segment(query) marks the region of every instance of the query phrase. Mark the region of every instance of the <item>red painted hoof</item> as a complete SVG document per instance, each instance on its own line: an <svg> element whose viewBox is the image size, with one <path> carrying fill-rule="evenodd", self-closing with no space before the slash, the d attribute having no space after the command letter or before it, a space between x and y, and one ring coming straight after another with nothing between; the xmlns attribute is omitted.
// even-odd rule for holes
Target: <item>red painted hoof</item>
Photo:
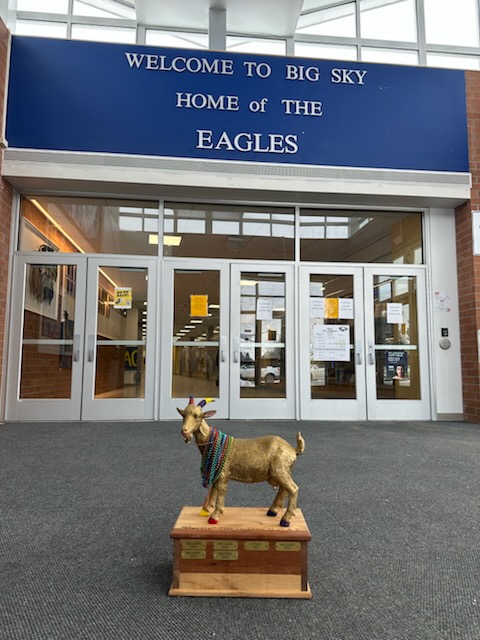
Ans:
<svg viewBox="0 0 480 640"><path fill-rule="evenodd" d="M208 521L209 524L218 524L218 520L214 519L215 518L210 517Z"/></svg>

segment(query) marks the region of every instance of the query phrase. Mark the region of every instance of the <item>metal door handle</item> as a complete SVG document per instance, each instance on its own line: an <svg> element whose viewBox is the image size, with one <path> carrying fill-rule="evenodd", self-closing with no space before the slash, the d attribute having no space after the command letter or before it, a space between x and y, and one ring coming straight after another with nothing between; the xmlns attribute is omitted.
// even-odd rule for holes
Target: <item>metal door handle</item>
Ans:
<svg viewBox="0 0 480 640"><path fill-rule="evenodd" d="M239 351L240 341L238 337L233 338L233 362L237 363L238 361L239 363Z"/></svg>
<svg viewBox="0 0 480 640"><path fill-rule="evenodd" d="M368 352L368 363L371 365L373 365L375 361L374 356L374 347L373 343L369 343Z"/></svg>
<svg viewBox="0 0 480 640"><path fill-rule="evenodd" d="M80 334L76 334L74 335L73 344L73 361L79 361L80 359Z"/></svg>
<svg viewBox="0 0 480 640"><path fill-rule="evenodd" d="M362 363L362 350L360 345L357 346L356 355L356 360L358 365L361 365Z"/></svg>
<svg viewBox="0 0 480 640"><path fill-rule="evenodd" d="M221 336L220 343L220 360L221 362L225 362L226 358L226 347L227 343L226 338L225 336Z"/></svg>
<svg viewBox="0 0 480 640"><path fill-rule="evenodd" d="M95 337L92 335L88 336L88 337L87 358L89 362L93 362L94 361L94 357Z"/></svg>

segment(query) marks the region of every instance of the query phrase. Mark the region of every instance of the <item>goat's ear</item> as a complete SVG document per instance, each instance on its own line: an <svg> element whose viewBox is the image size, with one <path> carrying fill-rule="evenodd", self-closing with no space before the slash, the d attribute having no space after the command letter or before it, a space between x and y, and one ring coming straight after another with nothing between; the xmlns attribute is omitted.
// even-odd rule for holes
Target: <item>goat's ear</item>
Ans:
<svg viewBox="0 0 480 640"><path fill-rule="evenodd" d="M186 414L184 410L181 410L181 409L177 407L177 410L179 414L183 417L185 417Z"/></svg>
<svg viewBox="0 0 480 640"><path fill-rule="evenodd" d="M204 419L209 418L216 414L216 410L210 410L203 413L203 417Z"/></svg>

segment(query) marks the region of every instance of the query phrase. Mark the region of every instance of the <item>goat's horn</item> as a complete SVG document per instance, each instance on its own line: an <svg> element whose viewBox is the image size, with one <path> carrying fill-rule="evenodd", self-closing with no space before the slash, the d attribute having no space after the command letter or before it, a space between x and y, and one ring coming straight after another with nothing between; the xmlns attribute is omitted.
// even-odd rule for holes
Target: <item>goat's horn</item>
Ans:
<svg viewBox="0 0 480 640"><path fill-rule="evenodd" d="M214 402L214 399L212 398L205 398L205 399L200 401L198 404L198 406L203 408L207 403Z"/></svg>
<svg viewBox="0 0 480 640"><path fill-rule="evenodd" d="M190 394L189 401L190 406L191 404L195 404L194 397L195 396L191 395Z"/></svg>

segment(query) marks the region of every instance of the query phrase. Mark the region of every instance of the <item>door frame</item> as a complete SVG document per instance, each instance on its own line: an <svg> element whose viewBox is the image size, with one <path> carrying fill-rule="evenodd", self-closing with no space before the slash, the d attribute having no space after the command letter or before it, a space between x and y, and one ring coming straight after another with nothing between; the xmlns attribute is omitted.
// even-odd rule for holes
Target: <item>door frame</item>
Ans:
<svg viewBox="0 0 480 640"><path fill-rule="evenodd" d="M53 252L15 254L13 258L12 299L10 318L11 333L8 351L9 373L6 384L6 419L22 421L89 420L106 419L111 420L142 419L149 420L154 419L156 378L155 352L156 346L156 305L152 304L147 316L145 383L145 399L122 398L112 399L93 399L93 393L96 353L91 361L90 372L87 371L88 350L92 347L86 337L95 334L97 320L98 290L94 283L98 266L147 267L149 276L148 289L149 300L155 296L158 269L156 258L147 257L141 258L126 256L104 256ZM26 274L27 265L35 264L76 265L74 338L72 342L72 370L70 398L20 399L21 361L23 338L25 289L27 281ZM92 396L87 399L87 383Z"/></svg>
<svg viewBox="0 0 480 640"><path fill-rule="evenodd" d="M426 266L400 266L389 264L361 266L329 263L325 265L301 265L299 269L299 346L298 351L300 390L300 420L373 420L431 420L431 387L429 375L428 309L426 293ZM312 400L310 396L311 383L310 374L310 338L309 277L311 273L330 275L352 275L354 282L354 298L355 344L350 346L354 351L355 374L357 399L324 399ZM369 343L374 343L373 275L415 276L417 285L416 299L417 307L419 366L419 375L421 387L421 400L376 399L376 364L375 351L381 348L370 344L374 362L369 362Z"/></svg>

